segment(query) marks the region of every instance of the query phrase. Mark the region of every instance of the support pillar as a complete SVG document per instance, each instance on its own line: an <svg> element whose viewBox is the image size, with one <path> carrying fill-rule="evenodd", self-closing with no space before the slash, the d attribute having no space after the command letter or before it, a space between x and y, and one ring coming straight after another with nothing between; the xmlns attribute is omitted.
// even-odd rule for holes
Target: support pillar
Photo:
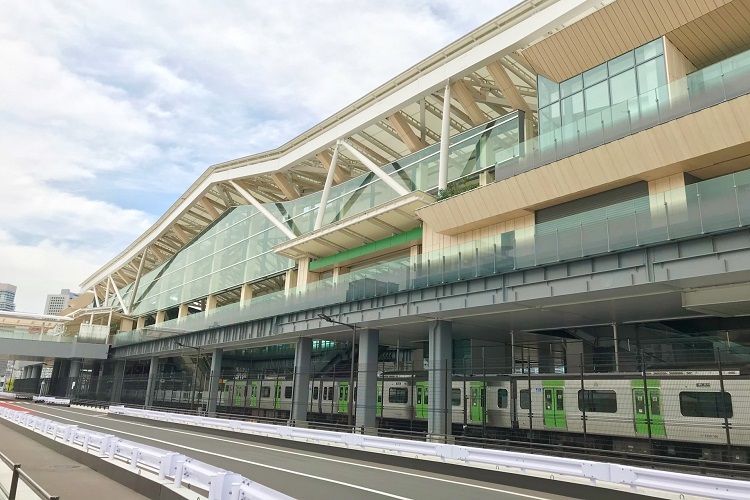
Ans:
<svg viewBox="0 0 750 500"><path fill-rule="evenodd" d="M70 365L68 380L66 390L66 398L74 395L78 380L82 363L82 361L78 360L71 360Z"/></svg>
<svg viewBox="0 0 750 500"><path fill-rule="evenodd" d="M311 374L312 338L299 338L296 345L294 365L292 406L290 414L290 419L297 425L307 420L307 415L309 392L309 385Z"/></svg>
<svg viewBox="0 0 750 500"><path fill-rule="evenodd" d="M441 132L440 149L438 179L438 191L447 189L448 175L449 149L450 132L451 98L451 89L450 82L447 82L444 92L443 101L443 110L441 122Z"/></svg>
<svg viewBox="0 0 750 500"><path fill-rule="evenodd" d="M189 312L187 303L184 303L179 305L178 312L178 318L182 318L188 316Z"/></svg>
<svg viewBox="0 0 750 500"><path fill-rule="evenodd" d="M221 377L221 369L223 353L223 349L217 348L213 350L211 362L208 397L207 411L209 416L215 416L219 393L219 381Z"/></svg>
<svg viewBox="0 0 750 500"><path fill-rule="evenodd" d="M159 365L159 358L160 357L156 356L151 357L146 392L144 404L145 408L148 409L152 407L153 403L153 395L155 388L155 382L158 375Z"/></svg>
<svg viewBox="0 0 750 500"><path fill-rule="evenodd" d="M137 323L136 328L137 330L141 330L144 328L145 328L146 317L144 316L142 316L137 318Z"/></svg>
<svg viewBox="0 0 750 500"><path fill-rule="evenodd" d="M246 301L252 300L253 292L253 287L250 283L246 283L242 285L240 292L240 308L247 306Z"/></svg>
<svg viewBox="0 0 750 500"><path fill-rule="evenodd" d="M155 324L159 324L165 322L166 310L160 310L156 312L155 320Z"/></svg>
<svg viewBox="0 0 750 500"><path fill-rule="evenodd" d="M133 329L134 323L132 319L128 318L123 318L120 320L120 324L119 331L132 331Z"/></svg>
<svg viewBox="0 0 750 500"><path fill-rule="evenodd" d="M540 342L538 345L538 370L540 374L548 374L555 373L555 360L553 348L553 344L550 342Z"/></svg>
<svg viewBox="0 0 750 500"><path fill-rule="evenodd" d="M377 382L379 339L379 331L375 329L359 330L359 346L356 409L356 428L367 434L377 434Z"/></svg>
<svg viewBox="0 0 750 500"><path fill-rule="evenodd" d="M110 400L111 403L119 404L121 402L121 398L126 366L126 360L117 360L115 364L113 376L112 390Z"/></svg>
<svg viewBox="0 0 750 500"><path fill-rule="evenodd" d="M38 379L41 378L42 367L43 365L42 364L32 365L31 375L31 379L32 378Z"/></svg>
<svg viewBox="0 0 750 500"><path fill-rule="evenodd" d="M26 366L24 367L23 368L22 377L20 378L25 379L30 378L30 366Z"/></svg>
<svg viewBox="0 0 750 500"><path fill-rule="evenodd" d="M102 386L104 378L105 370L105 362L100 362L98 370L98 376L96 384L96 390L95 399L100 402L100 398L102 390Z"/></svg>
<svg viewBox="0 0 750 500"><path fill-rule="evenodd" d="M215 295L209 295L206 299L206 308L205 306L206 311L215 309L217 306L217 296Z"/></svg>
<svg viewBox="0 0 750 500"><path fill-rule="evenodd" d="M567 342L565 352L565 365L566 373L581 373L582 369L586 373L592 373L594 370L594 348L591 344L579 341L574 342ZM583 356L583 367L581 364L581 356Z"/></svg>
<svg viewBox="0 0 750 500"><path fill-rule="evenodd" d="M447 436L451 434L451 428L452 424L450 402L450 392L452 377L453 354L452 349L452 323L445 321L437 320L430 325L428 337L429 347L429 355L428 388L429 400L428 423L428 440L443 441L442 435Z"/></svg>

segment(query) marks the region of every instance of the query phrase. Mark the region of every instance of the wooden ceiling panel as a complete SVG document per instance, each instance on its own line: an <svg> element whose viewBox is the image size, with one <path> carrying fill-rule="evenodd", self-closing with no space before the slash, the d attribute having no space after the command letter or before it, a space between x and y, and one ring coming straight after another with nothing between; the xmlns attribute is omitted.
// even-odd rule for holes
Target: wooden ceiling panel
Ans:
<svg viewBox="0 0 750 500"><path fill-rule="evenodd" d="M746 9L749 0L661 0L657 1L641 0L618 0L523 50L521 54L537 72L559 82L584 71L668 33L690 26L689 39L699 39L717 37L707 48L692 47L686 50L694 54L694 58L713 61L718 53L727 54L728 47L737 47L738 41L733 39L734 30L717 31L716 24L721 25L721 13L715 12L734 4L742 4L739 8ZM710 22L703 18L699 24L695 21L709 14L716 16Z"/></svg>

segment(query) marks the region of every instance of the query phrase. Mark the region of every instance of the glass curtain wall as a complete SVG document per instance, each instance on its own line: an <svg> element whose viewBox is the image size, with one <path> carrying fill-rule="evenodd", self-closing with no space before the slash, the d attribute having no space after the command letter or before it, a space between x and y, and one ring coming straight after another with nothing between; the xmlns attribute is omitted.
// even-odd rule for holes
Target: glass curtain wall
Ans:
<svg viewBox="0 0 750 500"><path fill-rule="evenodd" d="M539 125L540 138L545 140L539 147L552 147L558 138L564 142L577 138L580 129L576 124L585 117L592 116L590 128L601 128L599 112L616 104L628 101L634 97L665 86L667 81L663 42L660 38L635 49L558 84L540 75L538 77ZM662 97L666 100L668 96L654 95L652 102L636 102L641 109L635 111L644 112L656 107L658 98ZM559 130L559 134L552 133Z"/></svg>
<svg viewBox="0 0 750 500"><path fill-rule="evenodd" d="M132 315L142 315L169 308L277 274L295 266L294 261L275 254L272 247L287 241L287 237L271 222L251 206L240 206L229 210L171 259L141 278ZM493 167L504 151L512 151L522 139L522 116L515 112L454 136L450 139L448 178L451 182ZM336 222L397 198L398 194L371 172L332 187L325 210L324 225ZM437 189L439 158L439 144L435 144L381 168L405 189L432 192ZM284 223L298 236L313 231L321 199L321 191L290 201L265 205L271 214ZM124 302L129 303L132 284L119 290ZM115 304L117 299L115 294L109 298L109 304Z"/></svg>

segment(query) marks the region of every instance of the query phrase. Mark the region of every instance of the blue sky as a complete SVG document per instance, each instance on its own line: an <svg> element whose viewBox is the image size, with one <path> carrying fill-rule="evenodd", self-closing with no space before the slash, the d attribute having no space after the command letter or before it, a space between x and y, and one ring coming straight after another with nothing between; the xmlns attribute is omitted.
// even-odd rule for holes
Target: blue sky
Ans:
<svg viewBox="0 0 750 500"><path fill-rule="evenodd" d="M4 2L0 19L0 96L0 195L6 215L0 223L0 281L18 285L17 310L32 312L42 311L45 295L66 287L77 291L80 282L124 248L155 221L209 165L277 147L460 36L505 11L516 2L512 0L457 2L416 0L259 2L140 1L122 2L83 0L63 2L31 0L22 2Z"/></svg>

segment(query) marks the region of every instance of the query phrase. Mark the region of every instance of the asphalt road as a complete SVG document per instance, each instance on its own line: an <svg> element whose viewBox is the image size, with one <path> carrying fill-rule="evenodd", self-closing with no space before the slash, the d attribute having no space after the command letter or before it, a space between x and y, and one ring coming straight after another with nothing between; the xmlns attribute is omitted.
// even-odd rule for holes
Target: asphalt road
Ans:
<svg viewBox="0 0 750 500"><path fill-rule="evenodd" d="M516 487L429 472L305 451L207 434L198 428L189 430L174 428L171 424L160 422L129 421L110 417L106 414L77 408L58 408L29 403L16 403L47 417L65 423L72 423L95 431L115 434L122 438L181 453L221 468L235 472L295 498L308 499L357 499L384 498L407 499L466 499L475 498L549 500L572 498L564 495L567 483L559 482L559 496ZM614 492L601 490L603 496Z"/></svg>

